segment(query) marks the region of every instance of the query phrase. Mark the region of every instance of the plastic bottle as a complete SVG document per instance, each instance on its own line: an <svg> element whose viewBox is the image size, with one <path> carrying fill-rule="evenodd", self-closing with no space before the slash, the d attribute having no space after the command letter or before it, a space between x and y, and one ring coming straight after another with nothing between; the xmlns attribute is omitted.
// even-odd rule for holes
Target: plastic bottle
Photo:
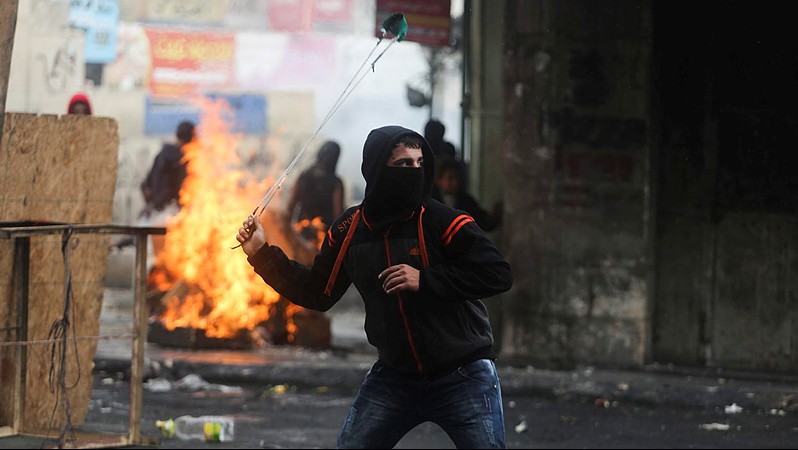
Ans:
<svg viewBox="0 0 798 450"><path fill-rule="evenodd" d="M156 421L156 425L162 432L165 437L172 437L176 436L180 439L185 440L199 440L209 442L229 442L234 440L234 421L232 418L223 416L212 416L208 415L198 417L186 416L182 416L175 419L161 420Z"/></svg>

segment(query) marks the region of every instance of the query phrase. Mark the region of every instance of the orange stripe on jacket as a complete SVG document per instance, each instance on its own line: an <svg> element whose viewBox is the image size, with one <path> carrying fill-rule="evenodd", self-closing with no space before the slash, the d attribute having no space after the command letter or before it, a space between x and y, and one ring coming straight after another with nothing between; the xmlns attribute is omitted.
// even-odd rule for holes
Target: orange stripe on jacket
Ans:
<svg viewBox="0 0 798 450"><path fill-rule="evenodd" d="M337 278L338 273L351 241L354 231L357 227L360 217L360 210L357 210L354 214L350 227L340 249L335 263L329 279L324 291L324 295L331 295L333 287Z"/></svg>
<svg viewBox="0 0 798 450"><path fill-rule="evenodd" d="M470 219L473 220L469 215L463 214L465 215L461 215L454 219L442 236L442 240L446 241L450 236L449 237L450 234L454 229L461 221Z"/></svg>
<svg viewBox="0 0 798 450"><path fill-rule="evenodd" d="M425 209L422 205L418 220L418 236L422 262L422 267L429 267L429 261L425 243L425 240L422 223L422 219Z"/></svg>
<svg viewBox="0 0 798 450"><path fill-rule="evenodd" d="M448 245L454 237L459 231L463 226L470 222L474 222L474 219L469 216L465 219L460 221L456 228L452 231L448 238L445 239L444 244L444 245Z"/></svg>

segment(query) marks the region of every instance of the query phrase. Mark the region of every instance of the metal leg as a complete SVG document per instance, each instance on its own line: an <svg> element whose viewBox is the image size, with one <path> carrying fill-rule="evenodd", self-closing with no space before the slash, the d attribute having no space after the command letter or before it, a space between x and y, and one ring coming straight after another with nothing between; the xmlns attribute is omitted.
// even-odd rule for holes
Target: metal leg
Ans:
<svg viewBox="0 0 798 450"><path fill-rule="evenodd" d="M30 238L26 237L15 238L14 263L14 292L16 303L17 327L16 339L18 343L27 341L28 321L28 300L30 253ZM19 345L16 352L15 397L13 420L13 429L15 433L21 433L24 426L25 417L26 384L27 372L27 349L26 345Z"/></svg>
<svg viewBox="0 0 798 450"><path fill-rule="evenodd" d="M147 257L147 236L144 232L136 235L136 255L134 289L134 301L133 308L134 312L133 323L136 336L133 341L130 386L130 407L129 444L141 444L142 383L144 360L144 347L146 340L147 322L145 296L147 275L146 261Z"/></svg>

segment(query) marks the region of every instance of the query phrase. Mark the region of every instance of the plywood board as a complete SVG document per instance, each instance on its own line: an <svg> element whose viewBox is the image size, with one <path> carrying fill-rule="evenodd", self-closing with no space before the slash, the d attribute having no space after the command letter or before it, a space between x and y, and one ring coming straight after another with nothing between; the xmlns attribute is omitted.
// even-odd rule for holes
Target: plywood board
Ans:
<svg viewBox="0 0 798 450"><path fill-rule="evenodd" d="M91 116L65 116L21 114L5 114L4 138L0 147L0 222L27 220L72 223L111 223L119 142L116 120ZM64 315L65 295L64 289L65 269L60 236L32 237L31 246L28 321L28 340L46 340L53 323ZM73 294L70 316L76 336L94 336L98 334L108 242L108 236L74 235L69 241ZM49 345L36 345L28 349L27 391L25 425L44 428L61 427L64 416L58 412L50 422L60 396L52 392L49 377L52 362ZM96 341L80 340L76 349L71 343L68 350L66 380L72 411L72 424L83 423L91 396L91 370L96 349ZM0 317L15 317L11 272L13 268L13 242L0 240ZM0 349L0 411L0 425L9 425L13 418L13 383L5 383L6 376L13 373L13 349ZM0 332L0 342L15 339L14 334Z"/></svg>

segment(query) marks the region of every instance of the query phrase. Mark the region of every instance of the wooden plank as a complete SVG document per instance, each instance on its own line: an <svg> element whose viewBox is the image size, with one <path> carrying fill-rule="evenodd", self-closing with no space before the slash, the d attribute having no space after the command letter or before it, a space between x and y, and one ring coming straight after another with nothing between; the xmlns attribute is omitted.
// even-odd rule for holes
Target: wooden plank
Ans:
<svg viewBox="0 0 798 450"><path fill-rule="evenodd" d="M16 312L14 296L12 289L14 278L13 268L14 258L3 255L14 255L14 241L0 240L0 329L0 342L7 342L16 340ZM0 347L0 426L13 424L14 391L3 387L15 385L15 367L16 349L12 347Z"/></svg>
<svg viewBox="0 0 798 450"><path fill-rule="evenodd" d="M28 312L29 292L30 242L29 238L15 239L14 258L14 294L17 314L15 340L22 343L27 340L28 319L27 310ZM14 396L13 429L17 432L23 428L26 412L25 405L27 378L27 347L21 346L16 348L15 363Z"/></svg>
<svg viewBox="0 0 798 450"><path fill-rule="evenodd" d="M4 138L0 146L0 222L31 220L72 223L109 223L112 218L119 141L115 119L90 116L65 116L21 114L6 114ZM64 291L65 272L60 236L31 237L31 261L28 316L28 338L32 340L46 339L54 322L63 316L65 298ZM104 288L103 283L108 247L108 235L74 235L69 239L74 308L70 313L75 333L81 336L97 335ZM51 393L48 381L51 364L50 346L38 344L28 349L27 384L25 424L40 427L61 426L64 418L57 413L55 423L49 423L59 395ZM68 390L73 424L83 423L91 396L92 380L91 368L97 345L96 341L83 341L76 347L70 344L67 354L67 384L76 386ZM0 280L0 316L16 313L9 302L12 280L4 276ZM0 425L10 424L9 391L14 383L0 383ZM0 239L0 268L8 267L13 243ZM0 350L0 379L8 370L9 351ZM0 332L0 340L10 340L13 334Z"/></svg>
<svg viewBox="0 0 798 450"><path fill-rule="evenodd" d="M9 255L14 255L14 242L9 240L0 240L0 318L4 318L0 324L3 329L0 333L0 342L7 342L16 340L16 312L14 292L12 288L14 284L14 258ZM16 349L11 347L1 347L0 352L0 425L13 425L15 406L15 393L14 388L16 380ZM3 151L2 140L0 138L0 193L7 192L8 186L15 181L7 169L10 162L10 152ZM4 195L0 195L0 218L6 218ZM4 129L0 132L0 136L8 133L8 121L5 121ZM4 85L7 81L7 77L0 76L0 84ZM0 110L4 110L4 103L0 106ZM1 1L0 5L4 5Z"/></svg>
<svg viewBox="0 0 798 450"><path fill-rule="evenodd" d="M133 444L139 444L141 440L142 387L144 364L144 349L147 331L147 310L145 301L147 272L146 264L147 252L147 236L139 235L136 239L136 263L135 268L133 321L136 333L133 343L132 359L131 364L129 431L129 441Z"/></svg>
<svg viewBox="0 0 798 450"><path fill-rule="evenodd" d="M119 141L115 119L77 115L64 116L21 114L6 114L5 132L7 136L2 145L0 176L0 220L43 220L76 223L106 223L111 222Z"/></svg>

